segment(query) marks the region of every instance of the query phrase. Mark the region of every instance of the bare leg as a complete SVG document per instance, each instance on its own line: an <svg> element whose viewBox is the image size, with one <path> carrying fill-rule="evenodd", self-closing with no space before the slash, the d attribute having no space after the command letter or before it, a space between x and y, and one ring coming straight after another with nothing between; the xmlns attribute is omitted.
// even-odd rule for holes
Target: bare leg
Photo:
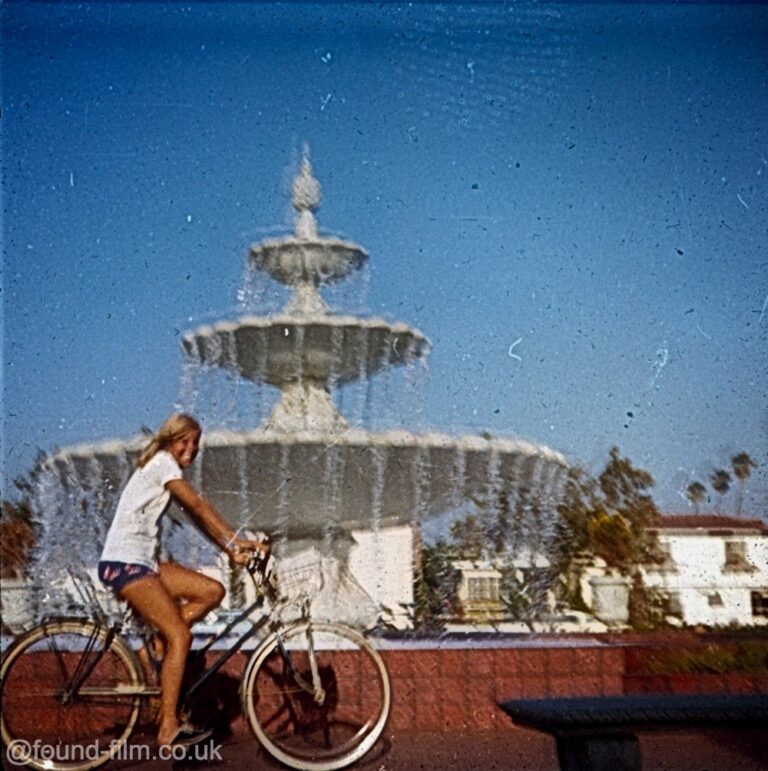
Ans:
<svg viewBox="0 0 768 771"><path fill-rule="evenodd" d="M177 713L178 700L187 656L191 645L191 631L182 616L174 598L168 591L159 577L149 576L136 581L123 588L121 594L149 624L156 628L165 639L167 648L161 671L161 692L158 739L159 744L167 744L172 741L179 728Z"/></svg>
<svg viewBox="0 0 768 771"><path fill-rule="evenodd" d="M147 622L158 630L166 646L160 677L161 691L158 738L159 744L167 744L172 740L179 728L177 711L179 696L186 660L191 644L190 626L220 604L225 594L225 589L220 583L200 573L174 563L160 563L158 577L148 577L127 585L121 593Z"/></svg>
<svg viewBox="0 0 768 771"><path fill-rule="evenodd" d="M175 563L160 562L158 570L160 579L169 594L180 607L180 613L183 620L190 626L207 615L212 610L220 605L226 593L223 584L198 572Z"/></svg>
<svg viewBox="0 0 768 771"><path fill-rule="evenodd" d="M212 610L220 605L226 592L222 584L196 571L175 563L159 563L158 569L160 578L166 590L171 596L176 604L183 621L190 627L197 621L203 618ZM161 633L153 639L153 654L156 660L162 660L165 654L165 643ZM145 658L149 661L148 651L143 651Z"/></svg>

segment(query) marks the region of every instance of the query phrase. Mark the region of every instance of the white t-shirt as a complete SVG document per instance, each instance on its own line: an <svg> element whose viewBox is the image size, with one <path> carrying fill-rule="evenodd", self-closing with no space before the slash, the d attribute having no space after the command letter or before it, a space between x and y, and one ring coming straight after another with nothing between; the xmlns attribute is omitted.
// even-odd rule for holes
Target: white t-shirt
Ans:
<svg viewBox="0 0 768 771"><path fill-rule="evenodd" d="M171 454L166 451L159 451L145 466L136 470L130 478L120 497L115 514L107 536L101 557L101 561L114 561L144 565L157 571L157 561L159 521L170 501L170 491L164 486L170 481L182 478L181 468Z"/></svg>

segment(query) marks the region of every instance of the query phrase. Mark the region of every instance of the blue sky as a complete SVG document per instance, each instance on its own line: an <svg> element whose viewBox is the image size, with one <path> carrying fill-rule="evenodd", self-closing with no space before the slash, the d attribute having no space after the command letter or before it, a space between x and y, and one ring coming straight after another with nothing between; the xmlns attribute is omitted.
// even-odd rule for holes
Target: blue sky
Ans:
<svg viewBox="0 0 768 771"><path fill-rule="evenodd" d="M177 398L181 368L180 335L204 322L238 316L236 296L249 243L291 228L289 185L306 141L324 194L320 228L356 240L370 252L368 312L417 326L434 344L422 399L389 405L388 419L415 430L486 431L542 442L597 470L613 444L657 478L656 499L668 512L689 510L680 489L744 449L759 463L745 497L745 514L768 513L768 186L768 8L752 5L520 3L494 4L55 4L11 2L3 5L3 485L29 467L38 449L133 435L141 425L159 425Z"/></svg>

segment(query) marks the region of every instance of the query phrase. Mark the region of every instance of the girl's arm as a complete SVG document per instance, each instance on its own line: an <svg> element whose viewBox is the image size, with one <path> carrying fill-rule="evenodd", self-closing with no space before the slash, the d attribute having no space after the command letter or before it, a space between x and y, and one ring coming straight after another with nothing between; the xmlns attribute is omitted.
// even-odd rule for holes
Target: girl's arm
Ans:
<svg viewBox="0 0 768 771"><path fill-rule="evenodd" d="M197 526L218 546L223 550L227 551L236 563L243 564L247 563L251 552L258 551L267 554L270 548L268 543L247 540L238 538L235 533L218 512L197 490L184 479L178 479L167 482L166 487L182 508L192 516Z"/></svg>

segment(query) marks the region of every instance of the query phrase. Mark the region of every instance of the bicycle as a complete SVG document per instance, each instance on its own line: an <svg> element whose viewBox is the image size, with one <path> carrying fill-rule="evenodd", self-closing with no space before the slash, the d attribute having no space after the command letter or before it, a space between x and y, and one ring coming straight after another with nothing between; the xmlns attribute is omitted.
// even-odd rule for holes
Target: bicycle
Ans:
<svg viewBox="0 0 768 771"><path fill-rule="evenodd" d="M200 687L251 639L265 635L247 661L240 685L241 708L260 745L281 764L306 771L333 771L357 761L373 747L385 727L391 704L389 677L383 659L367 639L355 629L341 624L312 621L310 614L311 595L301 588L293 598L286 595L286 576L278 583L264 560L253 559L246 568L256 590L256 599L192 655L204 655L245 621L247 628L182 692L181 715L188 714ZM112 618L100 603L89 575L73 572L72 579L83 600L88 616L48 618L21 636L7 650L0 666L1 739L16 762L43 771L85 771L125 755L127 744L136 727L142 706L160 695L160 687L147 682L147 676L130 642L130 611ZM138 636L147 651L152 651L151 631L144 629ZM299 618L283 621L287 612Z"/></svg>

